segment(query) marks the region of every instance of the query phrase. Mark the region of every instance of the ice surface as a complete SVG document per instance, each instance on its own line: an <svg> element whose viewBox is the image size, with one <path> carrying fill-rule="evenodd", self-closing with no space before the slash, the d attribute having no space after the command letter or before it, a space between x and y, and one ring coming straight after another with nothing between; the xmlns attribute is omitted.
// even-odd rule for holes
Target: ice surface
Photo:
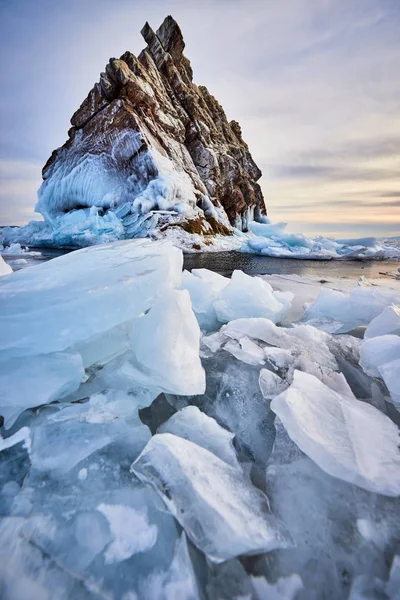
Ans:
<svg viewBox="0 0 400 600"><path fill-rule="evenodd" d="M85 378L85 374L80 353L56 352L48 355L42 354L20 358L16 358L0 361L0 414L4 417L6 429L10 427L22 412L28 408L39 406L64 397L78 389L79 385Z"/></svg>
<svg viewBox="0 0 400 600"><path fill-rule="evenodd" d="M239 555L254 554L292 545L290 535L284 526L270 514L267 497L251 484L239 470L232 467L207 450L175 435L165 433L154 435L132 467L132 470L141 480L150 484L160 495L171 512L179 522L192 542L213 561L222 562Z"/></svg>
<svg viewBox="0 0 400 600"><path fill-rule="evenodd" d="M392 305L383 310L381 313L370 322L364 334L364 338L371 338L387 334L400 335L400 306L396 305Z"/></svg>
<svg viewBox="0 0 400 600"><path fill-rule="evenodd" d="M222 289L218 297L214 302L214 306L218 320L222 323L226 323L235 319L250 317L262 317L267 318L276 323L284 320L290 301L293 296L283 298L280 292L277 298L270 285L265 281L258 277L251 277L245 274L241 271L234 271L230 283Z"/></svg>
<svg viewBox="0 0 400 600"><path fill-rule="evenodd" d="M222 427L212 418L203 413L195 406L188 406L177 412L158 428L158 433L170 433L188 440L208 450L233 467L240 468L232 442L234 435Z"/></svg>
<svg viewBox="0 0 400 600"><path fill-rule="evenodd" d="M189 293L185 290L174 290L168 292L155 302L148 312L134 321L131 345L131 349L135 360L139 365L150 385L158 388L162 391L179 394L190 394L203 393L205 388L205 376L199 356L200 342L200 329L192 310Z"/></svg>
<svg viewBox="0 0 400 600"><path fill-rule="evenodd" d="M0 256L0 276L7 275L13 272L11 267L5 262L1 255Z"/></svg>
<svg viewBox="0 0 400 600"><path fill-rule="evenodd" d="M348 598L353 580L362 575L388 580L391 563L396 549L400 532L400 522L398 518L399 500L372 493L328 475L302 453L288 436L281 422L276 419L276 438L273 453L268 464L266 485L273 510L289 528L297 545L292 549L279 550L260 559L256 566L256 572L271 581L291 577L296 573L301 577L304 589L296 595L296 600L344 600ZM357 524L360 519L368 519L370 527L380 532L379 539L367 540L359 533Z"/></svg>
<svg viewBox="0 0 400 600"><path fill-rule="evenodd" d="M147 310L162 293L180 285L183 254L167 242L151 242L147 240L135 240L102 245L70 253L34 267L16 272L12 277L0 280L0 299L2 307L0 318L0 358L55 352L90 341L100 334L104 335ZM99 349L99 338L95 345Z"/></svg>
<svg viewBox="0 0 400 600"><path fill-rule="evenodd" d="M400 469L399 432L397 426L386 416L369 404L340 394L329 388L311 375L296 370L291 387L272 400L271 408L280 418L290 437L318 466L329 474L369 490L388 496L400 496Z"/></svg>

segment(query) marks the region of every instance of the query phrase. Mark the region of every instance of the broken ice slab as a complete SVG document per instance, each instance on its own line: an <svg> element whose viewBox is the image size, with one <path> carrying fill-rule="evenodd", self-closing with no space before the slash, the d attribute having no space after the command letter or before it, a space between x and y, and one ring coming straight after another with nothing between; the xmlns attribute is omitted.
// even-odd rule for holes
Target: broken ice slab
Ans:
<svg viewBox="0 0 400 600"><path fill-rule="evenodd" d="M293 296L290 292L285 293L279 292L276 296L272 288L266 281L258 277L252 277L238 270L233 272L230 283L221 290L217 298L214 302L214 306L218 320L222 323L226 323L232 320L247 317L263 317L269 319L275 323L283 321L288 310Z"/></svg>
<svg viewBox="0 0 400 600"><path fill-rule="evenodd" d="M249 555L292 546L291 533L271 514L267 497L258 489L237 469L232 467L207 450L191 442L169 433L154 435L131 468L140 480L151 485L158 493L193 543L214 562L222 562L239 555Z"/></svg>
<svg viewBox="0 0 400 600"><path fill-rule="evenodd" d="M212 418L208 416L195 406L188 406L177 412L158 428L158 433L170 433L190 441L208 450L225 462L236 468L240 468L232 441L235 435L222 427Z"/></svg>
<svg viewBox="0 0 400 600"><path fill-rule="evenodd" d="M319 467L331 475L371 491L388 496L400 496L400 467L399 432L397 426L385 415L374 407L351 396L341 394L329 388L315 377L295 370L293 383L288 389L272 400L271 408L281 420L290 437L304 453L308 455Z"/></svg>
<svg viewBox="0 0 400 600"><path fill-rule="evenodd" d="M137 380L161 391L185 395L203 393L205 389L205 374L199 357L200 345L200 329L192 310L189 294L187 290L171 290L155 301L149 311L134 321L131 343L131 349L138 371Z"/></svg>
<svg viewBox="0 0 400 600"><path fill-rule="evenodd" d="M101 359L102 349L99 334L106 335L114 328L133 319L146 310L166 291L178 287L181 281L182 253L168 242L157 242L141 239L111 243L75 251L34 267L22 270L0 280L0 299L2 307L0 318L0 358L42 354L64 350L72 346L79 352L79 344L88 342L93 338ZM106 336L102 343L107 345Z"/></svg>

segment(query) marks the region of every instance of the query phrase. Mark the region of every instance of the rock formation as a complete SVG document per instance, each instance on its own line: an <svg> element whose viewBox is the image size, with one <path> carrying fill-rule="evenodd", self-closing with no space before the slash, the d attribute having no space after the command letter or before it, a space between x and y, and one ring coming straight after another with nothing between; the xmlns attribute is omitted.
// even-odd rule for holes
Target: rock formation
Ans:
<svg viewBox="0 0 400 600"><path fill-rule="evenodd" d="M261 220L266 213L262 192L257 182L262 173L253 160L236 121L228 122L223 108L204 86L193 84L190 61L182 54L185 46L180 27L169 15L155 34L147 22L141 32L147 45L138 58L129 52L110 60L100 78L71 119L68 141L60 148L54 151L43 169L43 183L39 191L36 208L53 227L62 216L78 209L100 218L112 212L122 225L118 237L133 237L146 235L153 230L178 225L187 231L206 234L219 233L230 234L233 226L246 231L249 220Z"/></svg>

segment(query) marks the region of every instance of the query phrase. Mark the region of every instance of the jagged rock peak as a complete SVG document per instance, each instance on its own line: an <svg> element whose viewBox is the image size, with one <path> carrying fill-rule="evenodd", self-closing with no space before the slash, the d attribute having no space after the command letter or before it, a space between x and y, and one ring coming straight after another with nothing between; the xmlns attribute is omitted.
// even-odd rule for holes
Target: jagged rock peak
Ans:
<svg viewBox="0 0 400 600"><path fill-rule="evenodd" d="M235 121L229 122L222 107L204 86L195 86L190 62L183 53L185 45L180 27L169 15L155 33L147 22L141 32L148 46L137 57L127 50L120 58L111 58L100 78L71 119L68 142L53 153L43 169L43 183L39 191L37 208L49 222L74 210L94 210L112 220L118 219L118 237L132 237L145 235L174 226L204 234L221 233L230 234L232 225L245 230L250 219L263 220L266 211L262 193L257 181L262 176L242 137L240 125Z"/></svg>

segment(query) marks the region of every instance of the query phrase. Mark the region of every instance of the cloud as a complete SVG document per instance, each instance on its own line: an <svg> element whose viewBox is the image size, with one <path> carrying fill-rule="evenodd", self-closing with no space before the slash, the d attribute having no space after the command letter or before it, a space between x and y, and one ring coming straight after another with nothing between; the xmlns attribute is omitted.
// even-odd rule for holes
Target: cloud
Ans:
<svg viewBox="0 0 400 600"><path fill-rule="evenodd" d="M349 231L354 231L354 213L359 209L377 231L383 231L382 218L395 223L398 205L389 201L398 197L399 177L400 120L399 115L400 80L398 76L400 3L396 0L249 0L204 0L200 3L184 0L143 2L138 0L57 0L11 0L0 2L0 50L8 58L0 63L2 90L0 98L0 117L1 123L0 160L29 164L0 195L1 215L20 219L35 202L34 185L40 184L40 170L53 149L65 142L70 117L80 104L111 56L118 56L128 49L138 54L144 45L139 31L147 19L156 29L168 12L180 22L197 83L206 85L224 107L228 116L239 121L253 156L264 172L261 182L271 214L279 216L281 211L289 221L310 218L318 221L321 230L334 219L347 219ZM18 186L22 176L30 187ZM352 203L338 205L338 198ZM374 197L367 208L363 202Z"/></svg>

